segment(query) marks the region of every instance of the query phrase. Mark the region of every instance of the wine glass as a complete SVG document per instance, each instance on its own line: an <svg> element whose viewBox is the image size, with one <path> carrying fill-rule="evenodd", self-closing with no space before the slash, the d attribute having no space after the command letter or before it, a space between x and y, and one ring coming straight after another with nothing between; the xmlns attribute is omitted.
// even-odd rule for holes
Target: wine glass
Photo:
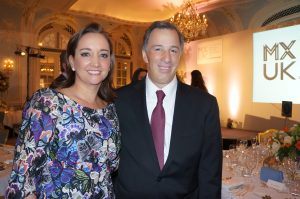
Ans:
<svg viewBox="0 0 300 199"><path fill-rule="evenodd" d="M229 147L229 151L234 150L236 150L237 147L236 144L230 144Z"/></svg>
<svg viewBox="0 0 300 199"><path fill-rule="evenodd" d="M292 184L295 180L297 165L297 161L294 160L290 158L284 158L282 164L286 178L285 181L288 187Z"/></svg>
<svg viewBox="0 0 300 199"><path fill-rule="evenodd" d="M248 140L242 139L243 140L239 140L238 149L240 151L243 153L246 149L248 144Z"/></svg>
<svg viewBox="0 0 300 199"><path fill-rule="evenodd" d="M231 171L235 171L236 166L237 168L238 162L238 152L236 148L236 145L235 144L231 144L230 143L228 152L229 160L229 165L228 163L229 168Z"/></svg>
<svg viewBox="0 0 300 199"><path fill-rule="evenodd" d="M255 168L256 168L258 163L258 159L257 156L256 151L255 151L251 149L249 149L249 151L248 149L244 155L245 156L245 160L244 164L246 169L245 170L244 176L247 177L251 177L253 176L253 172Z"/></svg>
<svg viewBox="0 0 300 199"><path fill-rule="evenodd" d="M256 137L251 138L251 146L252 148L256 148L257 147L259 143L258 142L257 136L254 136Z"/></svg>

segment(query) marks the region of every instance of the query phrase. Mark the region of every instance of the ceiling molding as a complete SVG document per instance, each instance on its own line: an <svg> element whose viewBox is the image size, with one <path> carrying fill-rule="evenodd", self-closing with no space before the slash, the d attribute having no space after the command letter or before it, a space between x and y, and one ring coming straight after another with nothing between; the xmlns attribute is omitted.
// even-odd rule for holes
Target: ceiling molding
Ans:
<svg viewBox="0 0 300 199"><path fill-rule="evenodd" d="M117 18L114 17L101 14L90 13L82 11L69 11L68 13L79 16L83 16L93 18L103 19L109 21L109 22L113 22L121 24L129 25L142 26L147 26L152 22L146 22L130 21Z"/></svg>

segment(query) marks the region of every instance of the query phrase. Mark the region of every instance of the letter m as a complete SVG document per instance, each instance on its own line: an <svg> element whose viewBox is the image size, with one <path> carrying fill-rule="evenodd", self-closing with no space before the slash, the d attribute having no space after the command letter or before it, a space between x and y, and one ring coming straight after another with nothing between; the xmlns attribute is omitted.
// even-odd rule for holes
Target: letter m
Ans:
<svg viewBox="0 0 300 199"><path fill-rule="evenodd" d="M263 49L264 61L267 61L268 59L268 54L271 55L275 52L275 60L278 60L279 58L279 51L278 44L275 43L271 49L266 45L264 45Z"/></svg>

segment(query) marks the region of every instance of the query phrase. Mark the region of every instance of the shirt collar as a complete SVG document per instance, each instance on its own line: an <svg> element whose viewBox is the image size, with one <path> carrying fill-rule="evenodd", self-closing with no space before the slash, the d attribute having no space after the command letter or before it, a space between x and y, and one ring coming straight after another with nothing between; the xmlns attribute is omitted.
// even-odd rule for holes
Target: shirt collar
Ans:
<svg viewBox="0 0 300 199"><path fill-rule="evenodd" d="M147 73L146 80L146 90L147 96L151 96L151 97L155 96L154 100L155 98L156 100L156 93L154 93L158 90L163 90L164 94L165 92L166 97L169 96L170 96L176 92L177 88L178 81L175 75L171 82L162 88L158 88L152 81L148 76L148 74Z"/></svg>

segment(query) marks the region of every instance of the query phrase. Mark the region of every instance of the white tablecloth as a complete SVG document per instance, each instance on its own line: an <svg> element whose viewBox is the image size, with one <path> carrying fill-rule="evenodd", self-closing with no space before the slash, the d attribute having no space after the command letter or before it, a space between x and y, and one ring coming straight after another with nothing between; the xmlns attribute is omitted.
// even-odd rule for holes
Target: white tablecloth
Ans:
<svg viewBox="0 0 300 199"><path fill-rule="evenodd" d="M12 163L14 152L14 146L6 145L0 145L0 162L3 162L5 166L5 170L0 171L0 196L3 196L8 185L8 181L11 171Z"/></svg>
<svg viewBox="0 0 300 199"><path fill-rule="evenodd" d="M241 199L239 198L248 199L262 199L262 197L267 195L271 196L272 199L296 199L300 198L300 196L295 196L289 193L285 192L280 192L275 189L269 187L259 179L259 174L257 174L252 177L242 177L238 175L235 175L227 169L226 168L224 164L223 168L222 187L222 199ZM238 186L238 185L242 184L243 185L238 188L230 190L232 191L227 190L225 185L229 180ZM222 161L226 163L226 160Z"/></svg>
<svg viewBox="0 0 300 199"><path fill-rule="evenodd" d="M270 188L265 185L257 178L252 178L252 182L250 183L244 181L244 185L242 186L247 186L247 187L246 189L245 187L243 191L241 187L240 189L242 190L236 190L228 191L223 188L222 191L222 199L235 199L239 198L248 199L260 199L264 196L267 195L271 196L272 199L289 199L300 198L298 195L298 197L288 193L283 193L276 190L272 188ZM243 192L245 190L245 194L244 196ZM249 192L246 192L248 188Z"/></svg>

